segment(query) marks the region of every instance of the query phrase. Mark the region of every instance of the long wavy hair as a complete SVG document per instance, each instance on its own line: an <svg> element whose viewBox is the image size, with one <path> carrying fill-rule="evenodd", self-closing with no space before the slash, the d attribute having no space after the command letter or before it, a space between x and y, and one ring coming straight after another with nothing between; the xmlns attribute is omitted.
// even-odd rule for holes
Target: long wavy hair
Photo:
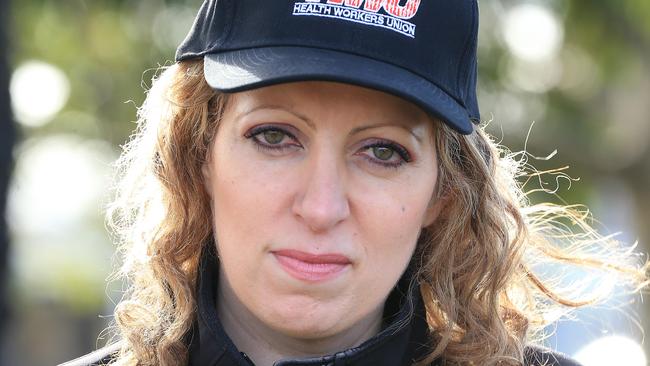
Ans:
<svg viewBox="0 0 650 366"><path fill-rule="evenodd" d="M425 304L431 339L431 354L417 364L425 365L439 357L450 365L520 365L524 357L524 345L539 339L543 328L567 310L599 301L607 294L591 293L589 284L566 288L560 279L537 272L542 264L563 265L606 273L635 291L647 285L648 263L611 237L602 237L591 227L588 212L583 207L546 204L531 205L523 188L531 178L539 177L527 162L525 153L512 153L500 146L480 127L472 135L461 135L438 122L435 137L440 172L435 194L445 199L446 205L434 224L421 232L415 254L418 265L417 278ZM174 63L157 77L139 113L138 127L117 163L118 179L115 198L108 210L108 222L118 242L121 259L115 278L124 280L129 285L115 311L114 338L122 343L114 365L186 365L188 357L186 337L195 319L197 269L200 255L212 236L210 199L205 190L201 170L229 97L211 89L204 80L202 59Z"/></svg>

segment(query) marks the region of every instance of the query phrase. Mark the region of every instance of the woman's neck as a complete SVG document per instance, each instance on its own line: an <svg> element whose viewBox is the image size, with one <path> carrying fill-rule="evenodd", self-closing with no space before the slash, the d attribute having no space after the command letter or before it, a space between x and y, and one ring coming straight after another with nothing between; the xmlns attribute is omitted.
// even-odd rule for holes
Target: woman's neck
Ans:
<svg viewBox="0 0 650 366"><path fill-rule="evenodd" d="M224 276L220 276L217 304L218 315L225 331L240 351L245 353L257 366L270 366L282 359L315 357L330 354L359 345L381 331L383 306L342 333L326 337L305 339L288 336L268 327L256 317L240 302L227 284L221 280Z"/></svg>

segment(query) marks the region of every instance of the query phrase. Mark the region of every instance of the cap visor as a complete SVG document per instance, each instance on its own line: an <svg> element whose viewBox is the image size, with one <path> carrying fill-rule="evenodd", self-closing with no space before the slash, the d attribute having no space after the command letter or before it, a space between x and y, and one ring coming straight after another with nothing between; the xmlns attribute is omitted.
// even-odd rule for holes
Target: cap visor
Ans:
<svg viewBox="0 0 650 366"><path fill-rule="evenodd" d="M364 57L331 50L303 47L263 47L230 51L204 55L204 71L206 80L212 88L225 92L237 92L270 85L289 82L313 80L342 82L383 91L411 101L432 115L441 119L455 130L463 134L470 134L473 129L467 110L444 91L425 79L400 67Z"/></svg>

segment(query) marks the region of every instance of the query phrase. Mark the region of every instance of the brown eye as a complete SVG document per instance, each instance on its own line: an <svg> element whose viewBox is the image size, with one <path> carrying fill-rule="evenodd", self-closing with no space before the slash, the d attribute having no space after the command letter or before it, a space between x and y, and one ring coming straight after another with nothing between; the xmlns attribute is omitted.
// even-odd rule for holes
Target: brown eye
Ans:
<svg viewBox="0 0 650 366"><path fill-rule="evenodd" d="M393 156L395 152L390 148L377 146L372 148L373 154L377 159L384 161L390 160Z"/></svg>
<svg viewBox="0 0 650 366"><path fill-rule="evenodd" d="M263 133L263 137L265 141L266 142L273 145L279 144L284 138L285 134L283 132L276 130L269 130L264 132Z"/></svg>

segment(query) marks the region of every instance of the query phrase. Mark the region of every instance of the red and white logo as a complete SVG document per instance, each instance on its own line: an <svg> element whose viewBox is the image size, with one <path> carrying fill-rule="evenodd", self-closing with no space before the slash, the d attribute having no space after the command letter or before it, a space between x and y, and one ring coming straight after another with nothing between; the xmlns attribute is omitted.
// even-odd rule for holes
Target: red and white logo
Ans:
<svg viewBox="0 0 650 366"><path fill-rule="evenodd" d="M408 0L402 5L400 5L401 0L305 0L295 2L293 11L293 15L308 16L316 16L341 19L358 23L389 29L415 39L416 29L416 25L406 20L413 18L417 13L422 0Z"/></svg>

